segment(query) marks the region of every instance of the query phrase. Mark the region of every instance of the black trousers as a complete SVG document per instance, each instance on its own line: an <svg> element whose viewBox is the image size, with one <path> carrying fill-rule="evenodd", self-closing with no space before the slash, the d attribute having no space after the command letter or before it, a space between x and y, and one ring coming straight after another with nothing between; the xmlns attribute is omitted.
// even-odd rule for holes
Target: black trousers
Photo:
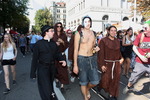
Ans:
<svg viewBox="0 0 150 100"><path fill-rule="evenodd" d="M54 67L50 66L40 66L38 69L38 73L37 71L38 79L37 77L38 81L38 87L40 95L42 99L43 100L58 100L56 96L54 98L52 94L52 93L56 93L54 91L53 84L55 71L55 67L53 66Z"/></svg>
<svg viewBox="0 0 150 100"><path fill-rule="evenodd" d="M23 55L25 55L25 46L20 46L20 50Z"/></svg>

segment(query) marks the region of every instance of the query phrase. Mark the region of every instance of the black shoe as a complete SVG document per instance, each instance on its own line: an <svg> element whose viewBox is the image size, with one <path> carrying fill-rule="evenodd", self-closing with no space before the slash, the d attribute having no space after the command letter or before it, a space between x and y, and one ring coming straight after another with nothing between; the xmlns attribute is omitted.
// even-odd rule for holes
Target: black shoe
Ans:
<svg viewBox="0 0 150 100"><path fill-rule="evenodd" d="M16 85L16 80L13 80L13 85Z"/></svg>
<svg viewBox="0 0 150 100"><path fill-rule="evenodd" d="M3 94L8 94L10 91L10 89L6 88L3 92Z"/></svg>
<svg viewBox="0 0 150 100"><path fill-rule="evenodd" d="M117 98L115 97L109 97L109 99L107 100L117 100Z"/></svg>
<svg viewBox="0 0 150 100"><path fill-rule="evenodd" d="M61 86L60 91L63 93L65 93L65 89L62 87Z"/></svg>
<svg viewBox="0 0 150 100"><path fill-rule="evenodd" d="M60 81L56 82L56 87L59 88L60 88L60 83L58 82Z"/></svg>

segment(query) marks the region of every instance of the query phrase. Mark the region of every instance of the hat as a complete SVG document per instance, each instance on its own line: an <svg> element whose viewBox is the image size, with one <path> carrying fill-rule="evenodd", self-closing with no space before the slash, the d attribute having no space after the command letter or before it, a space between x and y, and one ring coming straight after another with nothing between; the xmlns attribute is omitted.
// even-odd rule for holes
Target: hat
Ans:
<svg viewBox="0 0 150 100"><path fill-rule="evenodd" d="M53 27L48 25L44 25L41 29L42 34L44 34L47 30L52 29L53 29Z"/></svg>
<svg viewBox="0 0 150 100"><path fill-rule="evenodd" d="M70 30L71 34L72 32L69 28L66 32L68 35Z"/></svg>

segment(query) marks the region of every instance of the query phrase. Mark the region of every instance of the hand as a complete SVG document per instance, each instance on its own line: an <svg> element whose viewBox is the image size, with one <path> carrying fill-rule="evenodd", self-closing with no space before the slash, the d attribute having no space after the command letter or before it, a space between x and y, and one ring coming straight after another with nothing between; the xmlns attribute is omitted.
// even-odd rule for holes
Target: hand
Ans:
<svg viewBox="0 0 150 100"><path fill-rule="evenodd" d="M131 42L130 45L133 45L133 42Z"/></svg>
<svg viewBox="0 0 150 100"><path fill-rule="evenodd" d="M14 62L16 59L16 57L14 57L13 60Z"/></svg>
<svg viewBox="0 0 150 100"><path fill-rule="evenodd" d="M139 56L142 61L144 62L148 62L148 58L144 57L146 56L140 55L142 56Z"/></svg>
<svg viewBox="0 0 150 100"><path fill-rule="evenodd" d="M94 48L96 52L97 52L101 49L97 46Z"/></svg>
<svg viewBox="0 0 150 100"><path fill-rule="evenodd" d="M56 42L57 46L61 45L60 44L60 42Z"/></svg>
<svg viewBox="0 0 150 100"><path fill-rule="evenodd" d="M31 82L35 83L33 82L36 82L36 78L33 78L32 77Z"/></svg>
<svg viewBox="0 0 150 100"><path fill-rule="evenodd" d="M61 62L63 67L64 66L65 68L66 64L66 61L59 61L60 64Z"/></svg>
<svg viewBox="0 0 150 100"><path fill-rule="evenodd" d="M120 63L121 64L122 64L124 60L123 58L119 61Z"/></svg>
<svg viewBox="0 0 150 100"><path fill-rule="evenodd" d="M74 66L73 71L75 74L78 74L79 70L78 71L78 66Z"/></svg>
<svg viewBox="0 0 150 100"><path fill-rule="evenodd" d="M102 66L101 70L102 68L102 72L106 72L107 68L106 66Z"/></svg>
<svg viewBox="0 0 150 100"><path fill-rule="evenodd" d="M65 42L60 38L59 37L58 42L63 43Z"/></svg>

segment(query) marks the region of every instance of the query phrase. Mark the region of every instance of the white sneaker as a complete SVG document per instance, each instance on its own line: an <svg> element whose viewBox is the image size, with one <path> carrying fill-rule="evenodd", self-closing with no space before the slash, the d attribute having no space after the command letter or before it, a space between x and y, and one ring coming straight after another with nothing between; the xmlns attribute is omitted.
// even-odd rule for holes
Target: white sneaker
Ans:
<svg viewBox="0 0 150 100"><path fill-rule="evenodd" d="M75 81L75 77L72 77L71 75L70 81L73 82Z"/></svg>

